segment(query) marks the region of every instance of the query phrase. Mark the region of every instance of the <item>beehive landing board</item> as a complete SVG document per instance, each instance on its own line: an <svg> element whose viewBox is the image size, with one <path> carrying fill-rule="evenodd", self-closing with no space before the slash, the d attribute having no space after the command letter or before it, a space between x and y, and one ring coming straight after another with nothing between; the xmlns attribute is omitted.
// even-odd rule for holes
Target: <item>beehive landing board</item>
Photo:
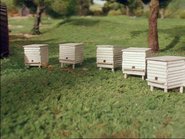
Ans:
<svg viewBox="0 0 185 139"><path fill-rule="evenodd" d="M136 75L142 76L142 79L143 81L146 74L146 58L150 57L152 56L151 49L152 48L139 48L132 47L122 50L123 55L122 56L122 70L124 74L124 78L127 78L127 74Z"/></svg>
<svg viewBox="0 0 185 139"><path fill-rule="evenodd" d="M157 57L147 58L147 77L148 85L150 85L150 88L152 92L155 86L156 87L164 89L164 92L168 92L168 88L169 89L180 87L180 92L183 93L183 88L185 80L184 81L185 69L185 57L173 56L161 56Z"/></svg>
<svg viewBox="0 0 185 139"><path fill-rule="evenodd" d="M120 46L106 45L97 45L97 67L99 67L101 71L102 68L111 68L114 73L114 68L121 67L122 63L122 49L124 49L124 46Z"/></svg>
<svg viewBox="0 0 185 139"><path fill-rule="evenodd" d="M82 66L82 63L84 59L84 44L82 43L66 43L64 44L59 44L59 62L61 62L61 68L63 68L63 63L73 64L73 69L75 68L75 64L80 63Z"/></svg>
<svg viewBox="0 0 185 139"><path fill-rule="evenodd" d="M27 45L23 46L24 48L24 55L25 65L29 67L30 66L39 66L40 69L42 62L44 62L48 63L49 59L48 54L48 44L30 44L32 45Z"/></svg>

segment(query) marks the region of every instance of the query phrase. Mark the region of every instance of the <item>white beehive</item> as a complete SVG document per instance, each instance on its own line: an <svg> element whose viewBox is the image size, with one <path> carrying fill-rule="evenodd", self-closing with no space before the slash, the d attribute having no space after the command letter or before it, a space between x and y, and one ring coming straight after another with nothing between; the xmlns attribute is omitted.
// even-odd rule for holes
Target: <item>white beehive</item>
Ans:
<svg viewBox="0 0 185 139"><path fill-rule="evenodd" d="M81 65L84 59L84 44L82 43L67 43L65 44L59 44L59 62L61 62L61 66L63 69L63 63L73 64L73 69L75 68L75 64L80 63Z"/></svg>
<svg viewBox="0 0 185 139"><path fill-rule="evenodd" d="M123 56L122 65L122 70L124 74L124 77L127 78L127 74L136 75L142 76L142 79L143 81L146 74L146 59L147 57L151 57L152 56L151 49L152 48L139 48L131 47L123 50L122 51L123 53L122 58Z"/></svg>
<svg viewBox="0 0 185 139"><path fill-rule="evenodd" d="M49 59L48 54L48 44L30 44L32 45L27 45L23 46L24 48L24 55L25 65L29 67L30 66L39 66L39 69L42 63L43 62L44 62L48 63Z"/></svg>
<svg viewBox="0 0 185 139"><path fill-rule="evenodd" d="M153 92L153 88L156 87L164 89L164 92L168 92L168 88L169 89L180 87L180 92L183 93L184 78L185 72L185 67L184 69L185 61L185 57L173 56L161 56L157 57L147 58L147 77L148 85L150 85L151 92L152 90Z"/></svg>
<svg viewBox="0 0 185 139"><path fill-rule="evenodd" d="M101 71L102 68L111 68L114 73L114 68L121 67L122 63L122 49L124 49L124 46L120 46L104 45L97 45L97 67L99 67Z"/></svg>

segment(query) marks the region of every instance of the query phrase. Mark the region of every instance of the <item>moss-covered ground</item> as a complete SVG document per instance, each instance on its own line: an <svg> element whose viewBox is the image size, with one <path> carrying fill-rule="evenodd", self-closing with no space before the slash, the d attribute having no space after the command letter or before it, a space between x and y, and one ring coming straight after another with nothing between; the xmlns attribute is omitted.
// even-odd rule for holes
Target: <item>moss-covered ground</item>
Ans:
<svg viewBox="0 0 185 139"><path fill-rule="evenodd" d="M29 33L33 26L34 18L22 19L9 19L9 24L12 25L10 36L10 45L11 55L1 59L1 139L27 139L36 138L40 139L71 138L94 138L103 137L111 138L126 137L149 138L179 138L185 137L185 92L181 94L178 88L170 90L167 94L161 89L156 88L151 92L146 80L142 81L140 76L129 76L125 80L121 68L115 70L115 73L108 69L99 70L96 66L96 45L106 44L115 45L124 45L126 48L131 47L148 47L147 41L148 27L148 19L143 17L137 18L131 18L124 16L117 16L113 17L72 17L67 22L60 19L50 20L46 18L42 18L42 23L40 27L41 35L33 38L26 38L14 34L21 33ZM179 19L158 19L158 31L159 43L161 52L152 56L172 55L179 56L185 56L185 20ZM46 69L35 67L27 68L24 64L24 54L22 46L28 44L49 44L49 65L54 65L54 71L49 71ZM84 61L82 67L78 63L73 71L71 65L66 64L64 68L65 70L61 70L59 60L59 43L75 42L84 43L85 47ZM16 28L19 24L23 28Z"/></svg>

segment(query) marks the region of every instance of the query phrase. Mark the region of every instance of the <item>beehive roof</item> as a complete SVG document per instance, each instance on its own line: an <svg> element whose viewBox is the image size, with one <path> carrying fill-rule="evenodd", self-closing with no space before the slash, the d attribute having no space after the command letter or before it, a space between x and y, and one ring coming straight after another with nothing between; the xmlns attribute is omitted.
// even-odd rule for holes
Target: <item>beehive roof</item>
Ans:
<svg viewBox="0 0 185 139"><path fill-rule="evenodd" d="M128 52L145 52L151 50L151 48L142 48L134 47L130 47L121 51Z"/></svg>
<svg viewBox="0 0 185 139"><path fill-rule="evenodd" d="M157 57L145 58L148 60L157 61L168 62L181 60L185 60L185 57L177 56L161 56Z"/></svg>
<svg viewBox="0 0 185 139"><path fill-rule="evenodd" d="M23 47L44 47L49 45L47 44L32 44L28 45L24 45Z"/></svg>
<svg viewBox="0 0 185 139"><path fill-rule="evenodd" d="M62 44L58 44L61 45L74 47L75 46L80 46L84 44L82 43L66 43Z"/></svg>
<svg viewBox="0 0 185 139"><path fill-rule="evenodd" d="M102 48L113 48L117 47L124 48L124 46L120 46L110 45L97 45L97 47Z"/></svg>

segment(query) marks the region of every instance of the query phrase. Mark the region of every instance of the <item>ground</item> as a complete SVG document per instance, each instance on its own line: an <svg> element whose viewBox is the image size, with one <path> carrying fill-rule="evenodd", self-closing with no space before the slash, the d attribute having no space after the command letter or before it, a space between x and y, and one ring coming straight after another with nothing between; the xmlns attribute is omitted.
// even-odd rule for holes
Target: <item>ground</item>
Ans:
<svg viewBox="0 0 185 139"><path fill-rule="evenodd" d="M147 41L148 27L148 19L144 17L136 18L131 18L126 16L96 17L72 17L68 22L64 22L62 19L50 20L46 18L42 18L42 26L40 26L41 35L35 37L27 38L24 36L19 37L14 34L28 34L33 26L34 18L20 19L9 19L9 24L13 26L24 26L21 28L11 28L10 39L10 55L1 59L1 139L12 138L70 138L74 137L79 138L102 137L107 137L111 138L116 137L159 138L183 138L185 135L184 131L185 127L185 95L180 93L178 88L173 89L166 93L163 90L156 88L151 92L146 80L142 81L140 76L128 76L128 80L124 78L121 68L116 69L114 74L110 69L103 69L101 72L96 66L96 45L106 44L115 45L124 45L126 48L131 47L148 47ZM152 56L168 55L185 56L185 35L184 20L180 19L170 19L160 20L159 18L158 23L159 43L161 52ZM35 67L27 68L24 64L24 55L23 46L29 44L49 44L49 65L53 65L54 71L49 71L46 69ZM75 70L72 70L72 65L66 64L62 70L58 61L59 55L59 43L75 42L84 43L85 47L84 62L76 65Z"/></svg>

